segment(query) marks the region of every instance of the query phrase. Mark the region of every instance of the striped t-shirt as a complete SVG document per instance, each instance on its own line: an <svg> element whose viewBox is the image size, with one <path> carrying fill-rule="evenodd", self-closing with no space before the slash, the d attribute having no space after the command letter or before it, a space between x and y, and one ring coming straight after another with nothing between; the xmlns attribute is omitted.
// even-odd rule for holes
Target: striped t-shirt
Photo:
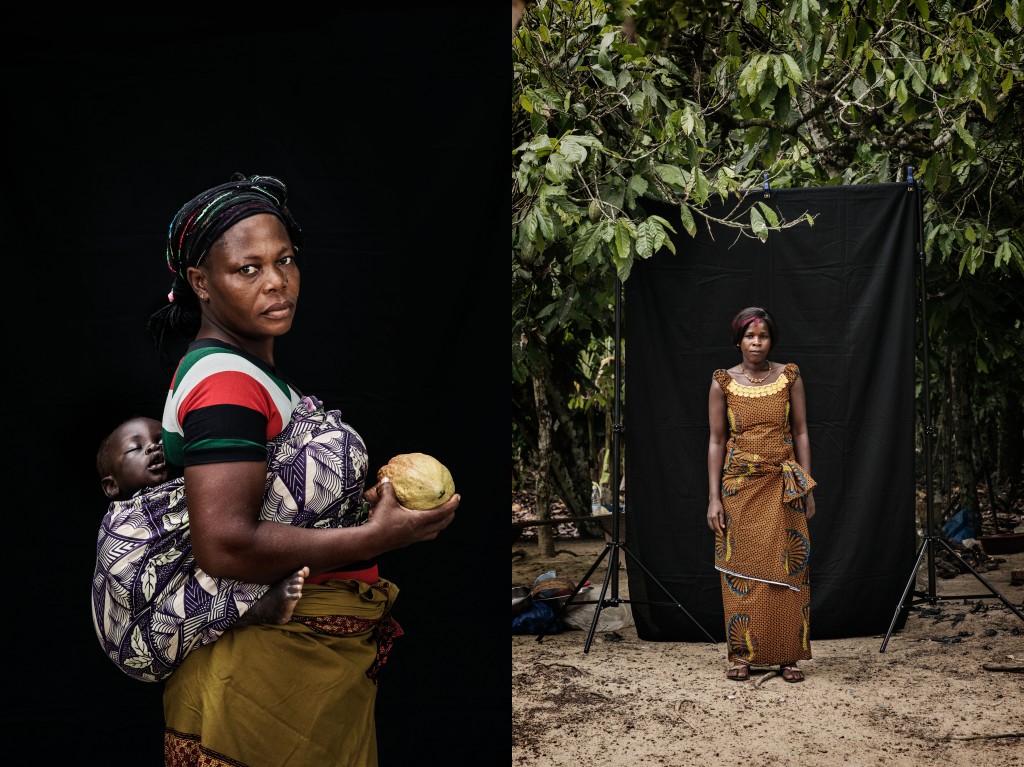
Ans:
<svg viewBox="0 0 1024 767"><path fill-rule="evenodd" d="M167 461L180 467L221 462L267 460L267 441L278 435L289 420L300 395L265 362L235 347L220 341L205 339L191 343L175 372L165 405L162 422L165 457Z"/></svg>

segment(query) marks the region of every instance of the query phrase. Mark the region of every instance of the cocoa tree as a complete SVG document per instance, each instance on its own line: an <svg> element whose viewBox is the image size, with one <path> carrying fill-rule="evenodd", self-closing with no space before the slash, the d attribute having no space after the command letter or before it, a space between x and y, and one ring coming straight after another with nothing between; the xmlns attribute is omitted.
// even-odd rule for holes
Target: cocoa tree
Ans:
<svg viewBox="0 0 1024 767"><path fill-rule="evenodd" d="M954 438L936 441L957 452L945 458L964 488L984 473L970 439L982 415L1014 397L1024 383L1024 224L1020 201L1024 175L1021 137L1024 133L1024 3L820 0L715 2L540 0L529 5L513 40L513 387L521 387L557 353L569 382L562 399L590 385L577 355L609 335L616 282L627 280L633 263L671 245L677 226L694 235L712 194L724 199L758 186L766 173L774 187L897 181L910 165L925 189L925 253L931 370L918 372L929 377L932 412L954 397L956 418L943 423ZM765 205L754 205L748 219L729 221L741 236L767 237L774 228L811 225L809 220L779 221ZM1019 451L1003 450L995 484L1020 486ZM671 221L645 213L649 199L671 202L680 214ZM964 387L940 367L943 359L962 361L973 385ZM1014 429L1020 417L998 418L992 440L1003 446Z"/></svg>

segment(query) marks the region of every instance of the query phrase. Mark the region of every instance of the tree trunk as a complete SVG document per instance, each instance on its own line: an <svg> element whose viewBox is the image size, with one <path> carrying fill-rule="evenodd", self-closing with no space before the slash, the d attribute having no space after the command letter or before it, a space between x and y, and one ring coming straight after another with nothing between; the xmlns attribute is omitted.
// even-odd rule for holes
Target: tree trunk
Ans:
<svg viewBox="0 0 1024 767"><path fill-rule="evenodd" d="M550 465L553 475L553 482L558 492L559 497L573 516L585 516L591 514L591 485L588 456L582 445L569 411L554 385L553 381L546 379L545 384L550 411L557 421L557 431L559 435L558 450L552 451L552 461Z"/></svg>
<svg viewBox="0 0 1024 767"><path fill-rule="evenodd" d="M551 477L550 468L552 460L552 420L545 383L538 374L533 379L533 389L537 418L538 436L535 466L535 512L538 520L549 520L551 516ZM555 555L554 534L553 525L539 525L537 529L538 549L539 554L544 557L551 557Z"/></svg>
<svg viewBox="0 0 1024 767"><path fill-rule="evenodd" d="M1004 489L1003 502L1007 511L1013 508L1020 493L1022 465L1024 461L1024 451L1021 444L1024 439L1024 409L1016 395L1012 397L1004 397L1004 406L999 416L999 422L997 460L997 485Z"/></svg>
<svg viewBox="0 0 1024 767"><path fill-rule="evenodd" d="M605 415L605 434L603 458L599 482L602 488L602 503L610 508L612 503L612 490L611 486L612 478L613 440L613 410L607 409Z"/></svg>
<svg viewBox="0 0 1024 767"><path fill-rule="evenodd" d="M952 355L953 365L952 369L953 385L951 396L952 419L954 450L954 477L960 491L959 509L967 509L978 513L977 485L978 481L974 460L974 449L972 436L974 424L970 403L972 402L971 377L969 373L968 350L960 349Z"/></svg>
<svg viewBox="0 0 1024 767"><path fill-rule="evenodd" d="M944 418L944 444L942 470L942 486L944 493L944 507L950 510L953 496L953 477L952 473L953 459L953 438L954 428L951 402L953 389L951 372L952 364L951 357L947 350L945 361L945 374L943 378L943 394L942 398Z"/></svg>

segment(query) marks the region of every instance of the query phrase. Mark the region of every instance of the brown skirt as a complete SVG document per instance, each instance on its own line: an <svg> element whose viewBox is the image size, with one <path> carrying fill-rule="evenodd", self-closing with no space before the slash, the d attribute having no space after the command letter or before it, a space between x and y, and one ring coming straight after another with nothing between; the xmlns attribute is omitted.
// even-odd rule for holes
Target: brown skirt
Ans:
<svg viewBox="0 0 1024 767"><path fill-rule="evenodd" d="M730 662L741 660L752 665L774 665L799 660L806 660L812 658L809 635L809 614L810 592L806 583L796 590L781 585L741 578L723 573L721 579L728 657Z"/></svg>

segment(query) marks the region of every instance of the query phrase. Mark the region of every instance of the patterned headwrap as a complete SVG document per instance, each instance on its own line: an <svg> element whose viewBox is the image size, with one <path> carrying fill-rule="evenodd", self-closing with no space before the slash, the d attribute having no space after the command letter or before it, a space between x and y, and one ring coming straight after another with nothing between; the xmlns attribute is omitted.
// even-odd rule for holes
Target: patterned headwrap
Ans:
<svg viewBox="0 0 1024 767"><path fill-rule="evenodd" d="M188 266L198 266L218 237L235 224L250 216L267 213L277 216L284 224L293 244L298 247L302 242L302 231L287 208L287 189L282 181L274 177L234 173L230 181L202 192L184 205L173 218L168 233L166 260L171 271L183 279Z"/></svg>

